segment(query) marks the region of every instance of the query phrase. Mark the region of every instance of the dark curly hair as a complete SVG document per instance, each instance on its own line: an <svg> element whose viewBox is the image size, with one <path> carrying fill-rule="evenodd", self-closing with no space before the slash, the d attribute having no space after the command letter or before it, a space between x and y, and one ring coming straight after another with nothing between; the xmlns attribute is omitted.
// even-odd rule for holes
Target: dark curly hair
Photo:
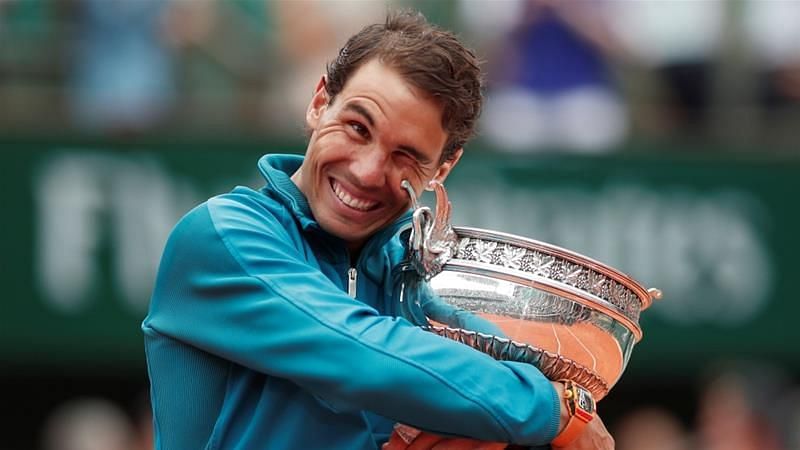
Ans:
<svg viewBox="0 0 800 450"><path fill-rule="evenodd" d="M475 127L483 102L483 79L479 61L473 51L465 47L453 33L440 29L429 23L420 12L403 10L389 14L383 24L369 25L351 37L340 50L336 59L328 64L326 90L332 102L355 71L363 64L375 58L396 70L407 82L443 103L442 127L448 134L440 163L446 161L475 134Z"/></svg>

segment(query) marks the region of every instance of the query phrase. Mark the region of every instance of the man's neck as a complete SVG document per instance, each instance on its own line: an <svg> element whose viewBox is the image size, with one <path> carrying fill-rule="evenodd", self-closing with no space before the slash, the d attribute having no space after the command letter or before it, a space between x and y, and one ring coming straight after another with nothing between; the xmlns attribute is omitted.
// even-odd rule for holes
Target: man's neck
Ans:
<svg viewBox="0 0 800 450"><path fill-rule="evenodd" d="M359 244L348 243L348 250L350 262L350 267L355 267L357 261L363 248L363 242L357 243Z"/></svg>

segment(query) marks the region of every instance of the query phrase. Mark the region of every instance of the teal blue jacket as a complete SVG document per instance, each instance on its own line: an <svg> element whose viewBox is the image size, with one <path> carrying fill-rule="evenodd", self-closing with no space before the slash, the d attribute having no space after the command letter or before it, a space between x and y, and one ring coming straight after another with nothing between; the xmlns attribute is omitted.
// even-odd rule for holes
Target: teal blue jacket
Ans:
<svg viewBox="0 0 800 450"><path fill-rule="evenodd" d="M370 239L355 262L356 298L349 296L347 278L351 265L345 243L322 230L312 217L307 201L289 177L303 161L300 156L268 155L258 162L267 184L259 191L242 187L208 200L183 217L170 235L159 268L149 312L143 323L157 449L182 450L203 449L374 450L387 440L393 423L402 422L431 432L532 445L546 444L555 436L559 418L559 400L549 381L532 365L498 361L467 346L421 330L399 315L392 270L406 254L397 233L408 224L408 214Z"/></svg>

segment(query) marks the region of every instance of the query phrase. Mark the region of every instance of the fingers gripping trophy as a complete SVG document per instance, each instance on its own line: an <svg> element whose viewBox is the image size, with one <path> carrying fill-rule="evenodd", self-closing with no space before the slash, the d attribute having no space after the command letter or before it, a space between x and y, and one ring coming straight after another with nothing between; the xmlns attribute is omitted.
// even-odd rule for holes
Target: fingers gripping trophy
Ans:
<svg viewBox="0 0 800 450"><path fill-rule="evenodd" d="M435 214L429 208L416 203L416 194L408 183L402 182L413 202L413 219L409 237L410 253L395 275L401 278L399 294L404 316L429 331L471 346L500 360L510 360L534 364L548 379L564 382L566 403L572 418L553 444L559 446L567 442L593 418L595 402L604 398L619 379L629 360L634 346L643 337L638 316L662 295L658 289L647 289L630 277L607 265L572 251L523 237L482 229L450 226L451 206L443 185L433 182L436 199Z"/></svg>

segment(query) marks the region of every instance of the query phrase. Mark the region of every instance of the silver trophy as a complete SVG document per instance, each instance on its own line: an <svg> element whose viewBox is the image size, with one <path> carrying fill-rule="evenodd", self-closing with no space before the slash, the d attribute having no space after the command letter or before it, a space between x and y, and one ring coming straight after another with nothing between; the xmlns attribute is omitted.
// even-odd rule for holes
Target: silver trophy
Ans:
<svg viewBox="0 0 800 450"><path fill-rule="evenodd" d="M597 400L602 399L617 382L629 361L634 345L643 337L638 317L662 293L656 289L647 289L628 276L607 265L577 253L545 243L501 232L463 227L452 227L450 223L451 207L444 187L439 183L433 183L436 199L435 215L429 208L414 203L409 259L398 268L402 314L427 330L476 348L498 359L525 362L535 365L551 380L570 379L590 390ZM405 180L403 186L414 200L417 196Z"/></svg>

